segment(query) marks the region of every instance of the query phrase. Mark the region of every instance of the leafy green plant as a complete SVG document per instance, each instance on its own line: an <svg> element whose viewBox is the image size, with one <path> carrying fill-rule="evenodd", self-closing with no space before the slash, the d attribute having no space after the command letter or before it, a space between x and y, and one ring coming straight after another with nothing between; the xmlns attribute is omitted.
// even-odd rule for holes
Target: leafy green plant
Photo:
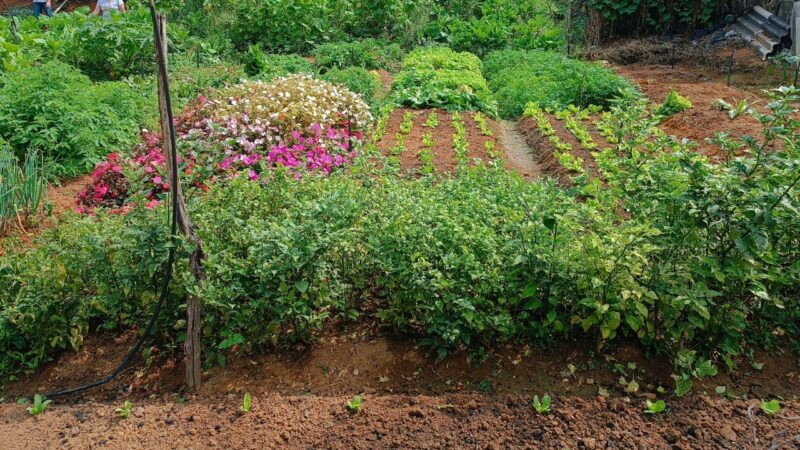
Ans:
<svg viewBox="0 0 800 450"><path fill-rule="evenodd" d="M312 53L315 60L315 65L324 71L335 68L342 69L348 67L358 67L370 70L379 69L392 69L399 64L404 53L398 44L372 39L365 39L360 41L350 42L328 43L318 45Z"/></svg>
<svg viewBox="0 0 800 450"><path fill-rule="evenodd" d="M774 399L767 402L762 400L760 403L761 410L768 416L774 416L778 414L781 410L780 401Z"/></svg>
<svg viewBox="0 0 800 450"><path fill-rule="evenodd" d="M115 414L122 419L127 419L130 417L133 406L133 404L130 400L126 400L121 408L115 408Z"/></svg>
<svg viewBox="0 0 800 450"><path fill-rule="evenodd" d="M662 400L658 400L654 402L646 399L646 408L645 413L655 415L664 412L666 409L666 403Z"/></svg>
<svg viewBox="0 0 800 450"><path fill-rule="evenodd" d="M27 412L32 416L37 416L43 413L48 406L51 402L51 400L45 399L41 394L35 394L33 404L27 408Z"/></svg>
<svg viewBox="0 0 800 450"><path fill-rule="evenodd" d="M682 96L675 90L671 89L663 103L653 112L654 115L664 117L668 117L678 113L692 108L693 106L692 102L687 98Z"/></svg>
<svg viewBox="0 0 800 450"><path fill-rule="evenodd" d="M544 395L541 400L537 395L532 399L532 404L535 410L539 414L546 414L551 412L551 404L552 400L549 395Z"/></svg>
<svg viewBox="0 0 800 450"><path fill-rule="evenodd" d="M346 407L349 411L353 413L357 413L361 411L363 403L362 402L362 397L357 395L352 399L347 401L346 406Z"/></svg>
<svg viewBox="0 0 800 450"><path fill-rule="evenodd" d="M241 412L246 414L250 412L251 408L252 400L251 396L249 392L245 392L243 400L241 407L240 405L240 410Z"/></svg>
<svg viewBox="0 0 800 450"><path fill-rule="evenodd" d="M40 66L20 69L3 74L0 82L4 86L0 91L0 137L8 142L17 158L21 160L32 150L38 151L48 168L48 174L52 176L75 176L87 172L107 154L130 146L137 141L140 130L154 120L154 109L149 107L148 99L135 92L125 84L117 82L93 83L75 69L62 63L49 62Z"/></svg>

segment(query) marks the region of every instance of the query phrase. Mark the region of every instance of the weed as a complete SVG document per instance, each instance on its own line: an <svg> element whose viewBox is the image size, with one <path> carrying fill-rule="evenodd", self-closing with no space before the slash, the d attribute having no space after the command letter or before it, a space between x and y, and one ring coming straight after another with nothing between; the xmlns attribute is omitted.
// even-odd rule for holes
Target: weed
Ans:
<svg viewBox="0 0 800 450"><path fill-rule="evenodd" d="M551 412L551 406L552 400L549 395L544 395L541 400L537 395L532 399L532 404L535 410L539 414L546 414Z"/></svg>

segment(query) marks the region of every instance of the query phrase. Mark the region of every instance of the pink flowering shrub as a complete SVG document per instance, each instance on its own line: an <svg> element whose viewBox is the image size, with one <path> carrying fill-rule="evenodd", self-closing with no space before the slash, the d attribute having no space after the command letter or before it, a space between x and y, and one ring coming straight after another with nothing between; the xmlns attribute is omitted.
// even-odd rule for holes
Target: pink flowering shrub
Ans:
<svg viewBox="0 0 800 450"><path fill-rule="evenodd" d="M92 174L92 182L79 192L77 198L80 212L87 212L96 207L118 207L122 206L128 194L129 184L123 172L122 162L116 153L109 154L106 161L98 164Z"/></svg>

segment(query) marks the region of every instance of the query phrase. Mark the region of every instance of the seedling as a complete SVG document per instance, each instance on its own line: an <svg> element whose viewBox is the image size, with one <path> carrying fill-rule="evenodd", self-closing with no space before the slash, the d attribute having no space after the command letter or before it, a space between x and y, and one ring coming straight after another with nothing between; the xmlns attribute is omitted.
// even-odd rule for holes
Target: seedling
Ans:
<svg viewBox="0 0 800 450"><path fill-rule="evenodd" d="M250 412L252 400L251 396L252 395L248 392L244 394L243 402L240 408L241 412L246 414Z"/></svg>
<svg viewBox="0 0 800 450"><path fill-rule="evenodd" d="M362 397L357 395L351 400L349 400L346 404L347 409L351 412L356 413L360 412L360 411L362 407Z"/></svg>
<svg viewBox="0 0 800 450"><path fill-rule="evenodd" d="M34 397L33 405L27 408L28 413L33 416L37 416L44 412L44 411L51 402L51 400L47 400L42 396L40 394L36 394Z"/></svg>
<svg viewBox="0 0 800 450"><path fill-rule="evenodd" d="M646 400L646 408L645 412L648 414L653 414L653 415L661 413L666 410L666 403L662 400L658 400L654 402L650 401L651 400Z"/></svg>
<svg viewBox="0 0 800 450"><path fill-rule="evenodd" d="M761 401L761 408L764 413L768 416L775 416L779 411L780 413L781 407L779 401L775 399L768 402Z"/></svg>
<svg viewBox="0 0 800 450"><path fill-rule="evenodd" d="M538 395L533 397L533 406L537 413L542 414L546 414L551 412L551 404L552 400L549 395L544 395L540 401Z"/></svg>
<svg viewBox="0 0 800 450"><path fill-rule="evenodd" d="M116 412L117 416L123 419L126 419L130 417L132 408L133 405L131 401L127 400L124 403L123 407L115 409L115 414Z"/></svg>

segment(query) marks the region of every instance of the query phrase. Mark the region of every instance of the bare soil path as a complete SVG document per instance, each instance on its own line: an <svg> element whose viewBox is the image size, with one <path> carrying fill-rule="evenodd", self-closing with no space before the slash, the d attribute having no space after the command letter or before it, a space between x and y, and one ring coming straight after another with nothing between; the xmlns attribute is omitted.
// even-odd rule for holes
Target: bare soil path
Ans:
<svg viewBox="0 0 800 450"><path fill-rule="evenodd" d="M505 120L501 122L501 135L500 140L505 151L507 160L521 172L524 177L529 179L541 177L542 171L534 156L533 151L527 144L525 140L518 130L518 123Z"/></svg>

